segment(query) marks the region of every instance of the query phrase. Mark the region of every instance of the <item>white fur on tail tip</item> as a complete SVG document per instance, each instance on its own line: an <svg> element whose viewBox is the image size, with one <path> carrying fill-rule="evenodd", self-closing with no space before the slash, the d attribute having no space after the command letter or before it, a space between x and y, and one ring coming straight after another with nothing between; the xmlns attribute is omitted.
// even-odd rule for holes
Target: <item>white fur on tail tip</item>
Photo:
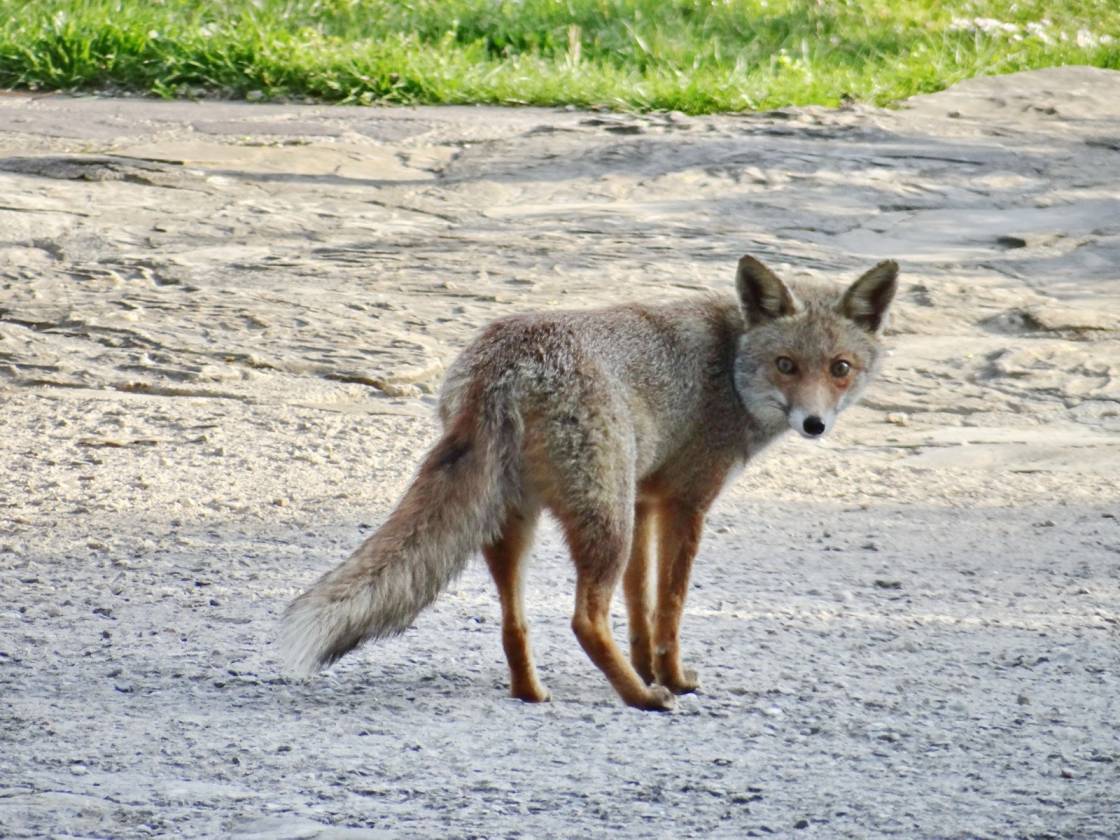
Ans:
<svg viewBox="0 0 1120 840"><path fill-rule="evenodd" d="M387 520L341 564L325 574L286 608L278 640L286 669L294 675L308 676L366 641L402 633L464 568L475 550L493 538L498 513L503 510L497 475L501 458L490 450L486 429L478 429L470 446L446 436L424 463L414 481ZM508 448L515 449L517 442L513 439ZM444 462L449 452L455 458Z"/></svg>
<svg viewBox="0 0 1120 840"><path fill-rule="evenodd" d="M294 676L307 678L323 668L328 654L351 628L365 624L369 611L368 599L362 599L360 591L342 600L327 600L313 588L291 604L283 616L280 637L281 656L286 670Z"/></svg>
<svg viewBox="0 0 1120 840"><path fill-rule="evenodd" d="M319 610L311 599L302 599L291 604L282 616L279 642L281 659L286 673L298 678L308 678L321 669L321 654L329 637L329 630Z"/></svg>

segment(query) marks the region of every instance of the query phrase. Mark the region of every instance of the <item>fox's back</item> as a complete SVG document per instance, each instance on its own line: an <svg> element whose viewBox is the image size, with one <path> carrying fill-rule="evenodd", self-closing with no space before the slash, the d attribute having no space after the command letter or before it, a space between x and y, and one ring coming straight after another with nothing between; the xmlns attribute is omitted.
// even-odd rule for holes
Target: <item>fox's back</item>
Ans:
<svg viewBox="0 0 1120 840"><path fill-rule="evenodd" d="M736 302L712 296L698 301L659 305L628 305L599 310L518 315L496 321L458 358L448 373L441 400L441 414L445 422L458 414L472 389L503 400L527 424L555 430L558 435L606 434L629 439L639 478L671 458L700 427L730 423L740 409L733 388L731 375L737 337L745 327Z"/></svg>

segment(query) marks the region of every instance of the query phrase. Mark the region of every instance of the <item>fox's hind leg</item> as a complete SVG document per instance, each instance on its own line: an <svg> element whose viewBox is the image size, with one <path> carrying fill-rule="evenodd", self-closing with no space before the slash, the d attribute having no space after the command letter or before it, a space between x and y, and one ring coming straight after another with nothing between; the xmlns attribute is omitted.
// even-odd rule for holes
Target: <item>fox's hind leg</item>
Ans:
<svg viewBox="0 0 1120 840"><path fill-rule="evenodd" d="M698 548L703 526L704 512L692 506L668 501L663 506L659 519L660 527L658 538L659 560L656 623L654 634L654 670L658 682L677 694L695 691L700 686L696 671L682 667L679 646L679 630L693 560Z"/></svg>
<svg viewBox="0 0 1120 840"><path fill-rule="evenodd" d="M622 506L625 516L616 516L612 510L581 511L578 515L561 511L557 512L565 529L577 572L576 605L571 625L583 649L604 674L627 705L649 710L670 710L675 702L671 692L660 686L647 684L625 657L612 636L609 621L609 611L612 594L625 567L631 543L633 508Z"/></svg>
<svg viewBox="0 0 1120 840"><path fill-rule="evenodd" d="M502 609L502 641L510 671L512 696L527 702L542 702L550 699L549 693L541 684L537 676L528 636L528 629L524 614L522 586L522 559L529 544L539 511L513 511L508 518L498 540L491 544L483 547L483 553L498 590Z"/></svg>
<svg viewBox="0 0 1120 840"><path fill-rule="evenodd" d="M652 628L649 577L649 564L651 528L654 512L651 504L640 502L636 505L632 547L623 582L628 614L628 625L630 642L631 662L638 673L647 684L654 682Z"/></svg>
<svg viewBox="0 0 1120 840"><path fill-rule="evenodd" d="M541 399L541 413L536 422L526 422L523 462L528 487L556 516L562 527L577 571L576 598L571 627L584 650L627 704L644 709L671 710L676 698L662 686L648 685L627 659L612 636L609 618L611 597L626 569L634 534L636 491L636 444L628 408L617 396L617 390L587 359L559 384L560 397L554 392Z"/></svg>

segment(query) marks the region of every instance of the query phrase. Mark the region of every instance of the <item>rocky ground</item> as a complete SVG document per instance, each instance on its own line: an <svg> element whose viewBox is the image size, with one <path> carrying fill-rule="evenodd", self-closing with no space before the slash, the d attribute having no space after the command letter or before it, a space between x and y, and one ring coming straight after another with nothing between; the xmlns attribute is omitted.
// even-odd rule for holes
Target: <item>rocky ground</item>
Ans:
<svg viewBox="0 0 1120 840"><path fill-rule="evenodd" d="M377 109L0 94L0 654L0 836L315 838L410 837L1116 837L1120 831L1120 72L1068 68L968 82L888 111L862 107L706 118L490 108ZM290 599L352 549L388 512L434 434L433 397L445 365L483 323L505 313L729 291L737 258L749 251L789 275L850 278L885 256L900 260L904 278L883 379L820 446L791 438L751 466L712 511L690 593L682 642L705 685L669 716L624 709L568 629L574 575L553 527L539 536L527 596L540 671L555 700L535 707L508 698L493 587L478 563L401 637L365 648L309 683L284 679L273 647L277 616Z"/></svg>

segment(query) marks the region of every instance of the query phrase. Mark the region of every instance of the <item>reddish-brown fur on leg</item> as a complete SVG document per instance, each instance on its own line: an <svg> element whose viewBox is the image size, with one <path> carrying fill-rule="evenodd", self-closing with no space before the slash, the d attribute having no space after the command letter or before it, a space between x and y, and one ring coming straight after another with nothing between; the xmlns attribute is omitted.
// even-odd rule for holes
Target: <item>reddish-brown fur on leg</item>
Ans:
<svg viewBox="0 0 1120 840"><path fill-rule="evenodd" d="M522 559L528 546L537 515L535 510L531 515L515 511L507 520L499 539L483 548L483 554L487 562L499 593L502 613L502 642L511 672L511 695L526 702L544 702L551 698L537 677L529 641L522 594Z"/></svg>
<svg viewBox="0 0 1120 840"><path fill-rule="evenodd" d="M683 669L679 647L679 631L693 559L698 549L704 518L702 511L680 503L669 502L663 505L660 518L659 549L659 572L656 623L654 641L654 671L658 682L677 694L692 692L700 685L695 671Z"/></svg>
<svg viewBox="0 0 1120 840"><path fill-rule="evenodd" d="M609 606L613 588L600 581L581 577L577 582L576 607L572 622L573 631L588 656L604 674L626 704L646 710L671 710L674 703L671 693L660 686L647 686L622 653L611 634L609 623Z"/></svg>
<svg viewBox="0 0 1120 840"><path fill-rule="evenodd" d="M631 662L638 673L647 684L653 683L655 678L653 666L653 647L649 577L650 566L649 562L650 546L655 510L650 503L640 503L636 506L633 543L630 560L624 576L624 590L627 606L631 656Z"/></svg>
<svg viewBox="0 0 1120 840"><path fill-rule="evenodd" d="M626 704L646 710L670 710L674 704L673 695L659 686L648 686L620 650L611 633L609 621L610 601L627 558L631 540L631 522L618 523L610 514L576 516L560 514L577 571L577 586L572 628L579 642L591 660L604 674Z"/></svg>

